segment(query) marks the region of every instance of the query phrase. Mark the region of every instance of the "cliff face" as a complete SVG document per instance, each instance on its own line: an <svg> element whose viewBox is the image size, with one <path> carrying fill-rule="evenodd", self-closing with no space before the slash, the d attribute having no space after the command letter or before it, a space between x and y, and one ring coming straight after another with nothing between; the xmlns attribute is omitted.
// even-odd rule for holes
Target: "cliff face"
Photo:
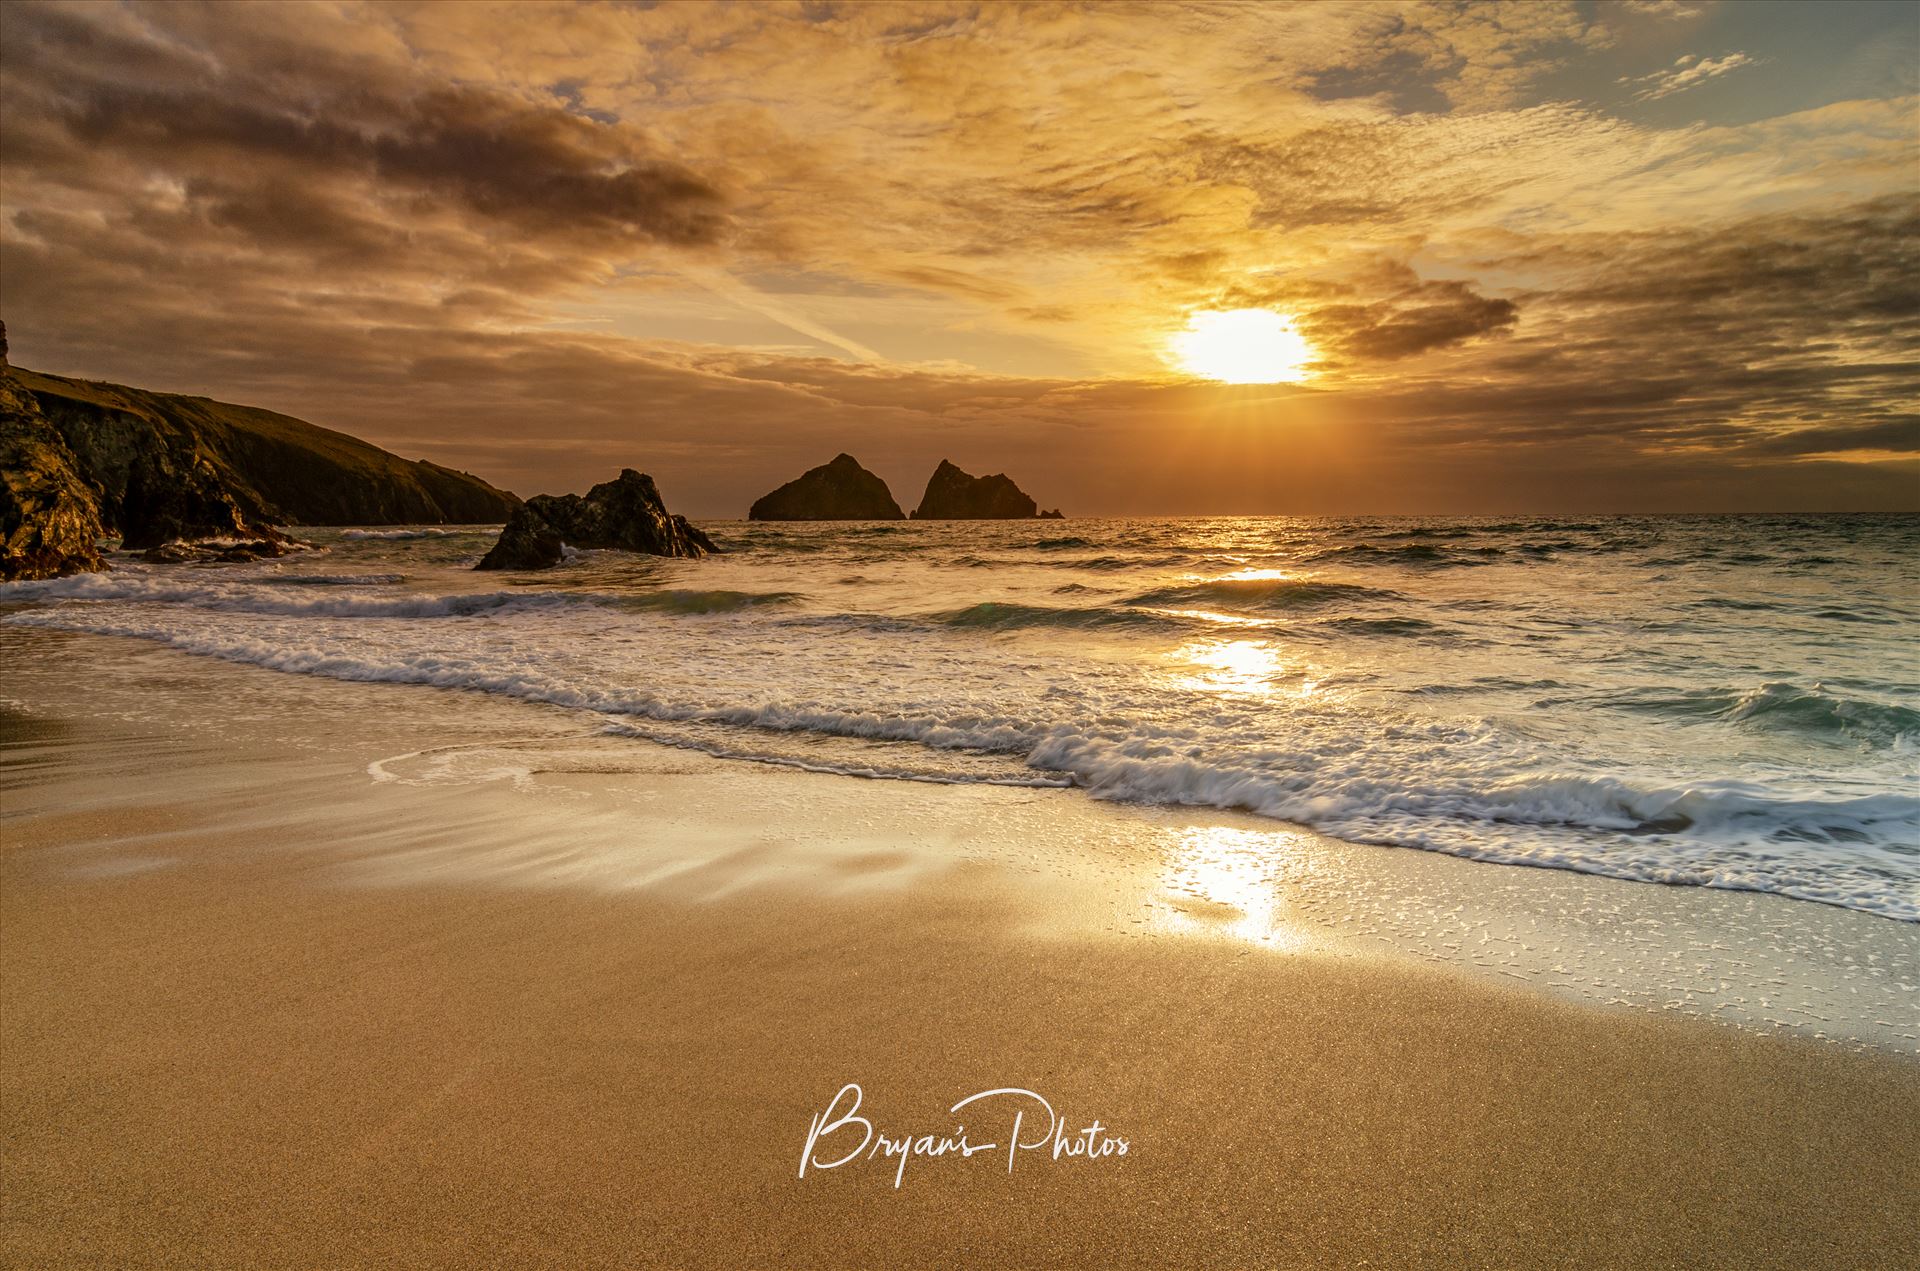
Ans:
<svg viewBox="0 0 1920 1271"><path fill-rule="evenodd" d="M172 537L226 536L259 538L267 524L479 523L504 520L519 503L515 497L469 475L424 462L405 460L358 439L267 410L16 370L75 458L78 471L96 495L102 528L125 535L129 547L148 546Z"/></svg>
<svg viewBox="0 0 1920 1271"><path fill-rule="evenodd" d="M849 455L842 453L829 463L810 470L753 503L748 515L751 521L900 520L905 516L882 479L864 468Z"/></svg>
<svg viewBox="0 0 1920 1271"><path fill-rule="evenodd" d="M481 570L546 568L561 561L564 547L616 549L662 556L701 557L718 550L709 538L681 516L669 514L651 476L624 468L617 479L594 486L586 495L534 496L515 510L497 542L476 568Z"/></svg>
<svg viewBox="0 0 1920 1271"><path fill-rule="evenodd" d="M914 519L1030 519L1040 516L1059 518L1059 512L1039 513L1035 501L1002 473L975 478L944 459L931 477L919 507L912 514Z"/></svg>
<svg viewBox="0 0 1920 1271"><path fill-rule="evenodd" d="M102 530L92 491L78 474L76 460L59 432L45 418L34 395L19 384L5 362L4 333L0 331L0 581L55 577L105 568L96 549Z"/></svg>

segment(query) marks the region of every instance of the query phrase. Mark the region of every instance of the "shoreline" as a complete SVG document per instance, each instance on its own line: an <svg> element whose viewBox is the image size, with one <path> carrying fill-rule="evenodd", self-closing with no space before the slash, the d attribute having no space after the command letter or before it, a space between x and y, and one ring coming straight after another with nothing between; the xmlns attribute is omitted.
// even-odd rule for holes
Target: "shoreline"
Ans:
<svg viewBox="0 0 1920 1271"><path fill-rule="evenodd" d="M1408 899L1444 910L1468 881L1489 934L1532 914L1538 958L1565 956L1566 907L1621 888L1642 916L1689 890L1514 870L1425 853L1359 848L1245 819L1101 805L1074 792L861 782L598 740L556 710L242 669L131 641L10 632L0 944L5 986L3 1260L12 1265L810 1265L949 1257L1024 1265L1390 1265L1859 1264L1920 1239L1903 1205L1920 1170L1920 1062L1887 1046L1867 1051L1556 997L1446 956L1446 931ZM948 1133L956 1098L1005 1085L1046 1093L1078 1129L1095 1116L1132 1151L1099 1160L912 1159L897 1190L891 1161L795 1176L808 1127L848 1081L883 1132ZM1726 892L1690 906L1709 936L1714 914L1771 909L1834 931L1790 901ZM1288 836L1279 873L1250 873L1251 836Z"/></svg>
<svg viewBox="0 0 1920 1271"><path fill-rule="evenodd" d="M676 746L566 707L466 690L278 671L190 653L161 642L0 624L0 648L18 668L13 682L44 697L42 708L117 726L133 718L198 737L234 734L245 747L331 748L343 757L334 778L390 793L412 788L509 788L599 815L572 869L539 878L539 859L527 849L449 850L434 882L461 875L492 883L634 888L658 881L630 855L596 850L591 841L622 833L621 811L640 793L700 862L739 838L786 832L777 819L742 817L735 811L772 790L798 807L823 806L843 823L885 821L889 833L862 847L886 865L854 870L869 882L908 887L952 864L986 860L1053 881L1075 921L1039 924L1055 933L1226 939L1260 950L1316 948L1342 956L1383 957L1442 967L1503 988L1518 985L1588 1007L1657 1011L1920 1057L1920 924L1769 892L1645 882L1557 866L1489 862L1445 852L1355 843L1253 813L1103 800L1075 788L881 780ZM842 886L840 865L811 858L787 842L779 869L812 890ZM701 775L719 784L711 809L654 788L659 777ZM378 853L359 866L363 876L403 882L419 851ZM967 837L927 833L944 820L981 821L992 825ZM314 723L280 737L245 723L286 717ZM90 689L76 693L66 674L70 660L86 666ZM523 807L508 805L499 814L528 836ZM224 769L205 778L221 789L247 774ZM771 881L764 871L726 884L745 887ZM244 702L239 720L223 704Z"/></svg>

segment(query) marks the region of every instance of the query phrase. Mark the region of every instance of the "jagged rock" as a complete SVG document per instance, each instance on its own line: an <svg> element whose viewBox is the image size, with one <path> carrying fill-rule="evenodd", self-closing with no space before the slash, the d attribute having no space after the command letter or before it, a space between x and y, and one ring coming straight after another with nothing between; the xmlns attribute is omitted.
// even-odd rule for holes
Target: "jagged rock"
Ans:
<svg viewBox="0 0 1920 1271"><path fill-rule="evenodd" d="M40 579L105 569L96 545L103 532L95 493L79 475L75 459L59 432L46 420L34 395L17 382L6 362L4 326L0 324L0 580Z"/></svg>
<svg viewBox="0 0 1920 1271"><path fill-rule="evenodd" d="M562 559L564 546L561 534L524 503L508 520L498 540L475 568L483 570L532 570L552 567Z"/></svg>
<svg viewBox="0 0 1920 1271"><path fill-rule="evenodd" d="M672 557L700 557L719 550L708 537L682 517L668 513L651 476L624 468L616 480L595 485L586 495L536 496L517 508L494 546L476 567L481 570L546 568L560 561L565 547L613 549Z"/></svg>
<svg viewBox="0 0 1920 1271"><path fill-rule="evenodd" d="M1037 515L1038 519L1065 520L1063 513L1057 509L1050 510L1040 511Z"/></svg>
<svg viewBox="0 0 1920 1271"><path fill-rule="evenodd" d="M278 541L285 537L272 527L249 517L236 501L207 457L191 451L178 452L158 443L140 455L131 466L120 509L123 550L152 549L177 540L226 539Z"/></svg>
<svg viewBox="0 0 1920 1271"><path fill-rule="evenodd" d="M294 550L302 550L307 546L282 538L233 543L220 541L204 542L176 540L162 543L142 552L141 560L151 563L167 564L190 563L244 563L283 556Z"/></svg>
<svg viewBox="0 0 1920 1271"><path fill-rule="evenodd" d="M851 456L842 452L829 463L810 470L757 500L748 512L750 521L880 520L903 520L905 516L882 479L864 468Z"/></svg>
<svg viewBox="0 0 1920 1271"><path fill-rule="evenodd" d="M974 477L944 459L931 477L919 507L912 513L913 519L1034 519L1037 515L1037 503L1004 474ZM1062 519L1057 511L1051 514L1051 518Z"/></svg>

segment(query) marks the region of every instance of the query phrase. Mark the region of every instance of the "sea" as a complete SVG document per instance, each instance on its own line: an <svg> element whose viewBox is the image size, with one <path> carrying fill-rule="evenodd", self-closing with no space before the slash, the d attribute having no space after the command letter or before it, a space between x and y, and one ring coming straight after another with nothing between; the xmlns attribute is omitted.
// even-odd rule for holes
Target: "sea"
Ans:
<svg viewBox="0 0 1920 1271"><path fill-rule="evenodd" d="M586 550L539 574L474 572L498 527L296 529L313 549L251 565L152 565L118 554L110 572L0 587L0 621L158 641L193 654L324 679L415 684L550 704L609 736L867 780L1062 787L1096 799L1241 810L1360 843L1658 883L1767 892L1920 922L1920 516L1831 516L1532 518L1231 518L907 523L701 523L725 554L695 561Z"/></svg>

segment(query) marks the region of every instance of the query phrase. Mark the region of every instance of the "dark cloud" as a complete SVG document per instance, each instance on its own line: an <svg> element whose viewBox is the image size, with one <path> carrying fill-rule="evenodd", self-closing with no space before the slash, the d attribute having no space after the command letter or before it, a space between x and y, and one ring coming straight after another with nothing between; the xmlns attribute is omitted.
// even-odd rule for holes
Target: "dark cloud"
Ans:
<svg viewBox="0 0 1920 1271"><path fill-rule="evenodd" d="M1216 302L1219 307L1269 307L1291 314L1322 356L1334 361L1394 361L1511 329L1519 319L1519 305L1508 299L1483 295L1467 282L1455 280L1424 281L1402 261L1373 259L1345 262L1341 278L1302 276L1232 287Z"/></svg>
<svg viewBox="0 0 1920 1271"><path fill-rule="evenodd" d="M1789 456L1859 452L1879 452L1920 455L1920 415L1909 416L1861 425L1835 425L1800 429L1764 437L1738 447L1742 453L1769 456Z"/></svg>
<svg viewBox="0 0 1920 1271"><path fill-rule="evenodd" d="M1528 333L1516 355L1533 358L1523 373L1539 382L1573 384L1603 376L1613 383L1665 386L1664 419L1702 422L1724 429L1725 441L1749 445L1748 454L1812 452L1750 446L1754 439L1808 428L1869 430L1920 410L1920 200L1898 195L1815 214L1772 215L1681 230L1572 238L1487 264L1501 270L1547 272L1567 280L1560 288L1528 297Z"/></svg>
<svg viewBox="0 0 1920 1271"><path fill-rule="evenodd" d="M1384 301L1368 305L1328 305L1305 313L1302 323L1307 333L1332 350L1351 357L1378 360L1395 360L1510 328L1518 320L1519 308L1510 300L1479 295L1464 281L1436 281L1409 288Z"/></svg>
<svg viewBox="0 0 1920 1271"><path fill-rule="evenodd" d="M330 74L287 74L271 38L245 49L246 57L221 57L222 48L161 41L142 28L120 29L83 11L10 4L6 14L4 143L12 180L93 188L158 179L177 181L192 195L211 192L210 221L241 239L280 248L290 241L324 242L342 235L327 220L352 217L338 196L344 190L392 218L446 213L541 237L606 247L634 241L697 246L720 240L727 227L724 199L717 187L654 148L636 129L575 114L559 99L531 100L486 87L410 83L374 57L315 57Z"/></svg>

